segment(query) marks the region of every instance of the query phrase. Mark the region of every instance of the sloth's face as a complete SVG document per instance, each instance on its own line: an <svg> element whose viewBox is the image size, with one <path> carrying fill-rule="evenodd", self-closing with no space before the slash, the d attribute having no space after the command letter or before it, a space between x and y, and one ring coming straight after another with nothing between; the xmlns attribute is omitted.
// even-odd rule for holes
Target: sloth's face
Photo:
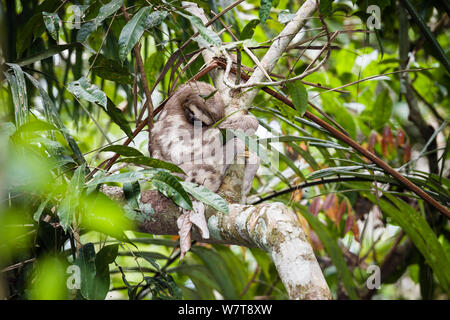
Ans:
<svg viewBox="0 0 450 320"><path fill-rule="evenodd" d="M202 122L203 127L204 126L211 126L215 122L210 115L204 112L194 104L190 104L186 106L185 111L186 118L189 123L194 124L194 122L198 121Z"/></svg>

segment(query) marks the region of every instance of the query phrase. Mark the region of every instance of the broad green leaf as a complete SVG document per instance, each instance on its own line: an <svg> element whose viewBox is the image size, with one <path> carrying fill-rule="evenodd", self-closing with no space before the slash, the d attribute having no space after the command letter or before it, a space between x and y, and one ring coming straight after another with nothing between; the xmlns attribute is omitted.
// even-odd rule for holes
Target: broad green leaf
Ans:
<svg viewBox="0 0 450 320"><path fill-rule="evenodd" d="M332 4L333 0L321 0L320 3L320 12L323 17L325 17L331 14L332 10Z"/></svg>
<svg viewBox="0 0 450 320"><path fill-rule="evenodd" d="M86 41L91 33L95 31L102 23L106 19L120 9L123 4L123 0L113 0L108 3L104 5L100 8L99 13L93 21L89 21L83 24L77 34L77 41L82 42Z"/></svg>
<svg viewBox="0 0 450 320"><path fill-rule="evenodd" d="M446 68L447 72L450 72L450 61L448 57L436 38L428 27L426 23L409 0L403 0L402 4L411 16L411 20L418 26L425 39L428 41L432 48L432 52L436 58L436 59L440 61L445 68ZM448 4L445 9L448 10Z"/></svg>
<svg viewBox="0 0 450 320"><path fill-rule="evenodd" d="M6 65L10 66L14 73L15 78L11 76L6 72L4 73L7 78L8 82L10 83L13 94L13 99L15 108L16 126L19 126L27 122L28 118L28 113L29 109L28 104L28 98L24 74L20 66L16 64L6 63Z"/></svg>
<svg viewBox="0 0 450 320"><path fill-rule="evenodd" d="M143 156L143 154L138 150L134 148L128 146L120 145L110 145L100 150L100 152L114 152L122 156L127 156L131 157L138 156Z"/></svg>
<svg viewBox="0 0 450 320"><path fill-rule="evenodd" d="M441 244L424 217L407 203L395 196L385 193L384 195L391 203L382 198L377 199L374 195L365 192L364 196L374 203L379 205L383 213L391 217L402 229L406 233L417 248L424 257L427 263L433 270L440 283L444 290L448 292L450 289L450 270L448 267L450 263L449 257L443 249Z"/></svg>
<svg viewBox="0 0 450 320"><path fill-rule="evenodd" d="M53 130L58 131L60 130L53 125L47 122L38 119L34 119L30 121L29 121L18 128L18 130L14 133L12 137L14 138L14 136L18 136L22 133L40 131L44 131Z"/></svg>
<svg viewBox="0 0 450 320"><path fill-rule="evenodd" d="M83 164L76 169L69 183L67 191L65 197L62 201L58 208L57 214L59 218L62 227L66 231L73 220L75 212L78 207L81 193L84 186L84 181L86 166L86 164Z"/></svg>
<svg viewBox="0 0 450 320"><path fill-rule="evenodd" d="M258 248L249 248L249 249L254 257L266 278L266 279L270 279L270 267L273 263L268 254L264 251Z"/></svg>
<svg viewBox="0 0 450 320"><path fill-rule="evenodd" d="M51 13L43 11L42 13L45 25L49 33L54 40L58 41L59 35L59 26L61 21L57 13Z"/></svg>
<svg viewBox="0 0 450 320"><path fill-rule="evenodd" d="M220 292L221 288L215 280L208 268L203 265L191 264L179 264L178 266L171 269L171 271L176 272L179 274L190 276L189 277L195 286L196 292L201 299L213 300L217 298L214 295L213 290Z"/></svg>
<svg viewBox="0 0 450 320"><path fill-rule="evenodd" d="M293 82L289 82L287 85L290 94L292 98L292 101L296 109L300 115L301 116L303 116L306 111L308 103L308 94L305 87L304 86L300 81L297 81Z"/></svg>
<svg viewBox="0 0 450 320"><path fill-rule="evenodd" d="M252 38L254 34L254 30L256 27L260 22L260 20L258 19L253 19L246 24L242 31L240 35L240 40L252 39L250 38Z"/></svg>
<svg viewBox="0 0 450 320"><path fill-rule="evenodd" d="M79 80L69 83L67 88L69 92L71 92L75 97L83 99L88 101L94 103L98 104L106 108L107 106L107 99L106 94L93 84L91 84L87 78L81 77Z"/></svg>
<svg viewBox="0 0 450 320"><path fill-rule="evenodd" d="M219 36L213 31L204 26L204 25L201 20L201 19L195 16L187 15L180 12L178 12L179 14L188 19L191 23L198 31L203 40L215 46L219 46L223 43L222 42Z"/></svg>
<svg viewBox="0 0 450 320"><path fill-rule="evenodd" d="M42 12L55 12L57 8L61 5L61 0L45 0L38 5L34 10L35 14L32 15L31 18L27 19L25 25L20 27L17 33L16 40L17 38L16 44L17 58L20 58L25 51L30 47L34 40L41 36L45 30L45 26L44 21L42 17Z"/></svg>
<svg viewBox="0 0 450 320"><path fill-rule="evenodd" d="M33 215L33 220L36 220L34 221L39 222L40 216L41 218L42 213L50 199L48 198L41 202L41 203L38 208Z"/></svg>
<svg viewBox="0 0 450 320"><path fill-rule="evenodd" d="M186 192L183 188L181 184L174 176L167 172L160 171L154 175L151 181L152 183L162 194L171 199L179 206L187 210L193 210L191 200Z"/></svg>
<svg viewBox="0 0 450 320"><path fill-rule="evenodd" d="M104 300L109 290L110 284L110 277L109 264L113 263L117 257L119 244L112 244L104 247L98 252L95 258L96 276L95 274L93 293L93 299L98 300Z"/></svg>
<svg viewBox="0 0 450 320"><path fill-rule="evenodd" d="M211 249L197 246L192 246L191 251L201 259L203 263L207 268L209 272L213 275L213 279L217 282L220 288L219 292L223 295L224 299L240 299L240 294L239 290L231 280L233 279L229 269L227 266L226 262L218 253Z"/></svg>
<svg viewBox="0 0 450 320"><path fill-rule="evenodd" d="M78 31L76 40L79 42L85 42L94 31L96 31L97 27L94 21L89 21L84 23L83 23L81 27Z"/></svg>
<svg viewBox="0 0 450 320"><path fill-rule="evenodd" d="M86 162L78 146L71 135L67 132L61 119L60 118L59 113L56 107L46 91L42 87L37 80L27 73L24 73L32 83L39 91L43 101L44 109L46 117L48 122L52 123L59 128L60 131L64 136L69 146L74 154L76 161L80 165Z"/></svg>
<svg viewBox="0 0 450 320"><path fill-rule="evenodd" d="M127 67L122 65L118 62L114 60L106 58L104 55L100 54L98 55L93 55L89 60L90 64L94 63L92 66L92 73L103 79L112 81L123 84L131 84L132 82L130 73Z"/></svg>
<svg viewBox="0 0 450 320"><path fill-rule="evenodd" d="M348 267L343 254L337 240L331 233L325 225L321 223L319 219L311 214L304 206L297 205L301 212L303 216L311 227L316 233L335 266L347 292L349 298L354 299L358 299L355 284L353 280L352 275Z"/></svg>
<svg viewBox="0 0 450 320"><path fill-rule="evenodd" d="M261 23L265 23L268 18L269 18L271 9L272 7L273 0L260 0L261 6L260 10L259 11L259 17L261 21Z"/></svg>
<svg viewBox="0 0 450 320"><path fill-rule="evenodd" d="M97 231L113 237L121 241L130 242L124 232L124 231L134 229L133 222L127 218L121 206L100 191L99 193L94 193L87 196L82 196L80 202L81 225L88 229Z"/></svg>
<svg viewBox="0 0 450 320"><path fill-rule="evenodd" d="M149 86L151 87L157 78L158 75L161 67L162 66L164 65L164 55L157 51L150 55L145 61L144 67L145 71L145 73Z"/></svg>
<svg viewBox="0 0 450 320"><path fill-rule="evenodd" d="M131 183L141 179L147 178L148 176L152 176L159 171L156 169L149 169L145 170L135 171L130 172L115 174L107 176L102 176L96 177L91 181L88 184L89 187L92 187L102 183L108 183L112 182L121 183Z"/></svg>
<svg viewBox="0 0 450 320"><path fill-rule="evenodd" d="M134 156L136 157L131 157L119 159L117 162L122 162L131 163L139 165L143 165L151 167L156 168L166 169L172 172L175 172L185 174L183 170L174 164L157 159L144 156Z"/></svg>
<svg viewBox="0 0 450 320"><path fill-rule="evenodd" d="M76 265L80 268L81 282L81 293L84 298L89 299L95 299L94 291L95 287L95 283L94 281L96 274L96 256L94 246L92 243L87 243L78 250L78 255L75 261L75 265Z"/></svg>
<svg viewBox="0 0 450 320"><path fill-rule="evenodd" d="M130 126L124 115L120 109L116 107L112 101L107 97L107 103L106 108L104 108L105 111L114 123L116 123L129 138L132 139L133 137L132 131ZM102 104L101 107L103 107Z"/></svg>
<svg viewBox="0 0 450 320"><path fill-rule="evenodd" d="M393 104L391 98L390 98L388 89L385 89L382 93L377 96L376 100L371 113L370 118L372 119L373 127L378 130L382 128L389 121L392 111Z"/></svg>
<svg viewBox="0 0 450 320"><path fill-rule="evenodd" d="M122 30L118 40L119 48L119 59L122 63L129 53L140 39L145 30L145 24L148 16L151 10L151 6L147 6L140 9L125 26Z"/></svg>
<svg viewBox="0 0 450 320"><path fill-rule="evenodd" d="M184 189L198 200L208 205L225 214L229 214L229 209L227 201L217 194L211 191L205 187L200 185L199 186L193 183L187 182L181 182Z"/></svg>
<svg viewBox="0 0 450 320"><path fill-rule="evenodd" d="M104 5L100 8L98 16L94 20L96 25L98 26L107 18L116 12L123 4L123 0L113 0L108 3Z"/></svg>
<svg viewBox="0 0 450 320"><path fill-rule="evenodd" d="M74 43L52 46L47 49L44 50L31 55L20 60L16 63L20 66L24 66L46 59L55 55L70 48L76 47L80 47L82 45L81 44L74 42Z"/></svg>
<svg viewBox="0 0 450 320"><path fill-rule="evenodd" d="M148 29L159 26L166 17L167 17L168 13L167 11L155 11L151 13L146 17L145 24L144 23L145 29Z"/></svg>

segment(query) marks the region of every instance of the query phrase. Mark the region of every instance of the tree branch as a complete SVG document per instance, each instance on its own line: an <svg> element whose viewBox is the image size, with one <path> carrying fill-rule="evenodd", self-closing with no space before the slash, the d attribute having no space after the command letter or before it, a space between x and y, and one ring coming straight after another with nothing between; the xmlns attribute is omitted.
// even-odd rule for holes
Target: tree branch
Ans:
<svg viewBox="0 0 450 320"><path fill-rule="evenodd" d="M267 252L271 257L282 281L291 299L331 299L331 294L311 246L308 241L305 233L299 224L296 214L281 203L273 203L254 206L237 204L230 204L230 213L226 215L208 207L205 214L211 239L203 239L195 226L192 231L192 240L211 243L231 244L249 247L257 247ZM143 190L140 195L139 206L143 216L147 216L148 220L137 223L139 230L148 233L162 235L178 235L177 222L181 210L171 200L152 190ZM121 187L103 186L101 191L112 198L124 198Z"/></svg>

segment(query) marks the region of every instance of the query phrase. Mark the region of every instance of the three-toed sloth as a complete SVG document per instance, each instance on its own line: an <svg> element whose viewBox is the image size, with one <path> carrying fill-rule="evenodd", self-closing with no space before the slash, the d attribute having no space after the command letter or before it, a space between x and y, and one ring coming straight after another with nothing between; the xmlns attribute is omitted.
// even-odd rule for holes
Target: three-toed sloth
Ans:
<svg viewBox="0 0 450 320"><path fill-rule="evenodd" d="M197 82L193 81L182 85L167 102L162 113L154 124L151 134L151 156L177 165L186 172L185 180L203 185L213 192L217 191L222 183L227 168L233 161L236 155L245 152L245 144L239 139L235 137L224 143L223 136L220 129L232 129L242 131L248 135L253 135L258 127L258 120L251 114L241 115L233 115L225 118L225 106L221 97L212 86L204 82ZM259 164L257 157L252 157L252 164L247 161L242 190L244 196L250 190L252 181Z"/></svg>

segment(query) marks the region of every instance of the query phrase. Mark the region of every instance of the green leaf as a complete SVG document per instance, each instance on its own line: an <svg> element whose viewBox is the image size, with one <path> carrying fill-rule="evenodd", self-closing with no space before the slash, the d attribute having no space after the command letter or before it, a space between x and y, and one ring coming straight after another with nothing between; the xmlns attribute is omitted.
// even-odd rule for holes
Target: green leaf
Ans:
<svg viewBox="0 0 450 320"><path fill-rule="evenodd" d="M332 10L332 4L333 0L321 0L320 3L320 12L323 17L329 16L331 14Z"/></svg>
<svg viewBox="0 0 450 320"><path fill-rule="evenodd" d="M324 224L321 223L319 219L311 214L304 206L296 205L300 210L303 216L314 231L315 231L336 268L341 279L347 292L348 296L352 299L358 299L355 284L353 280L352 275L348 267L343 254L338 244L338 242Z"/></svg>
<svg viewBox="0 0 450 320"><path fill-rule="evenodd" d="M271 279L270 274L270 266L273 264L271 260L266 252L258 248L249 248L258 265L261 269L267 280Z"/></svg>
<svg viewBox="0 0 450 320"><path fill-rule="evenodd" d="M112 101L108 98L107 99L107 103L106 108L104 108L105 111L109 116L113 122L117 124L126 135L131 139L133 139L133 134L130 126L124 115L120 109L116 107Z"/></svg>
<svg viewBox="0 0 450 320"><path fill-rule="evenodd" d="M135 171L110 175L105 177L106 176L97 176L87 184L91 188L99 184L106 183L116 182L117 183L131 183L141 179L147 178L148 176L152 176L158 172L160 172L156 169L149 169L145 170Z"/></svg>
<svg viewBox="0 0 450 320"><path fill-rule="evenodd" d="M61 21L57 13L51 13L43 11L42 13L45 25L49 33L54 40L58 41L59 35L59 26Z"/></svg>
<svg viewBox="0 0 450 320"><path fill-rule="evenodd" d="M159 71L162 65L164 65L164 55L157 51L152 54L145 60L144 69L145 69L145 73L149 86L152 86L155 81L156 80L159 73Z"/></svg>
<svg viewBox="0 0 450 320"><path fill-rule="evenodd" d="M108 3L104 5L100 8L99 13L96 18L92 21L87 22L83 24L77 34L77 41L82 42L86 41L91 33L95 31L102 23L106 19L120 9L123 4L123 0L113 0Z"/></svg>
<svg viewBox="0 0 450 320"><path fill-rule="evenodd" d="M133 227L133 223L126 216L121 206L104 194L100 192L81 197L80 202L79 211L81 215L81 225L85 228L97 231L113 237L121 241L130 242L124 232L126 230L131 230Z"/></svg>
<svg viewBox="0 0 450 320"><path fill-rule="evenodd" d="M18 128L16 132L12 135L12 139L14 139L19 136L23 133L30 132L41 131L54 130L59 131L59 129L52 125L47 122L38 119L34 119L32 120L27 122Z"/></svg>
<svg viewBox="0 0 450 320"><path fill-rule="evenodd" d="M179 206L187 210L193 210L191 201L188 195L178 180L174 176L167 172L160 171L154 175L152 179L152 183L162 194L171 199Z"/></svg>
<svg viewBox="0 0 450 320"><path fill-rule="evenodd" d="M45 29L44 21L42 17L42 12L55 12L56 10L61 4L60 0L44 0L39 6L34 9L35 14L28 19L25 25L21 26L18 31L16 38L17 39L16 44L17 58L20 58L25 51L30 48L34 40L41 36Z"/></svg>
<svg viewBox="0 0 450 320"><path fill-rule="evenodd" d="M140 39L145 30L145 25L146 21L152 7L148 6L140 9L133 17L125 26L122 30L118 40L119 48L119 58L122 63L129 53Z"/></svg>
<svg viewBox="0 0 450 320"><path fill-rule="evenodd" d="M300 116L303 116L306 111L308 103L308 94L306 89L303 84L299 81L294 81L296 82L291 82L287 83L287 87L292 98L293 103Z"/></svg>
<svg viewBox="0 0 450 320"><path fill-rule="evenodd" d="M92 66L92 73L100 78L112 81L123 84L131 84L132 82L130 73L127 67L122 65L118 62L114 60L106 58L104 55L100 54L98 56L94 55L88 60L90 64L94 63Z"/></svg>
<svg viewBox="0 0 450 320"><path fill-rule="evenodd" d="M421 17L421 16L414 7L409 0L404 0L400 3L406 8L408 12L411 16L411 18L419 28L424 37L430 44L433 50L433 53L437 60L439 60L444 66L449 73L450 71L450 61L444 50L442 48L436 38L430 30L425 22Z"/></svg>
<svg viewBox="0 0 450 320"><path fill-rule="evenodd" d="M94 281L93 295L93 299L100 300L104 300L109 290L110 284L110 279L109 264L113 263L117 257L119 244L113 244L103 247L97 254L95 260L96 273Z"/></svg>
<svg viewBox="0 0 450 320"><path fill-rule="evenodd" d="M71 92L75 97L83 99L93 103L96 103L106 108L107 104L107 99L106 94L93 84L91 84L87 78L81 77L79 80L69 83L67 88L69 92Z"/></svg>
<svg viewBox="0 0 450 320"><path fill-rule="evenodd" d="M426 220L421 214L408 204L402 200L388 193L383 194L390 202L382 198L377 199L374 195L367 193L363 193L373 204L378 204L384 213L392 218L402 229L406 233L425 259L427 264L433 269L434 273L445 291L449 292L450 288L450 270L448 267L450 264L449 257L443 249L441 244Z"/></svg>
<svg viewBox="0 0 450 320"><path fill-rule="evenodd" d="M95 262L96 258L94 246L92 243L88 243L79 249L77 259L76 257L75 264L80 268L81 288L81 293L84 298L89 299L95 299L94 291L95 287L95 283L94 281L96 274L96 264Z"/></svg>
<svg viewBox="0 0 450 320"><path fill-rule="evenodd" d="M194 246L191 249L192 252L199 257L207 268L209 272L213 275L213 279L217 282L220 288L219 292L223 295L224 299L240 299L239 291L233 282L233 277L230 270L227 266L227 264L223 257L213 250L205 247Z"/></svg>
<svg viewBox="0 0 450 320"><path fill-rule="evenodd" d="M199 18L195 16L187 15L180 12L178 12L179 14L188 19L195 28L197 28L198 32L202 38L203 39L207 42L215 46L219 46L223 43L222 42L219 36L213 31L204 26L204 25L200 18Z"/></svg>
<svg viewBox="0 0 450 320"><path fill-rule="evenodd" d="M13 95L13 100L15 108L16 126L19 126L27 122L28 118L28 113L29 109L28 102L28 98L25 81L24 74L20 66L16 64L6 63L6 65L10 66L14 73L15 77L10 76L7 72L4 73L7 79L10 84Z"/></svg>
<svg viewBox="0 0 450 320"><path fill-rule="evenodd" d="M82 45L80 44L75 42L73 43L72 43L61 45L52 46L47 49L31 55L20 60L16 63L20 66L24 66L46 59L55 55L70 48L75 47L79 47Z"/></svg>
<svg viewBox="0 0 450 320"><path fill-rule="evenodd" d="M131 163L139 165L143 165L151 167L156 168L166 169L172 172L176 172L178 173L185 174L185 172L180 168L174 164L157 159L144 156L138 156L134 157L124 158L118 160L117 162L122 162Z"/></svg>
<svg viewBox="0 0 450 320"><path fill-rule="evenodd" d="M96 31L97 27L94 21L90 21L82 24L81 28L78 31L76 40L79 42L85 42L94 31Z"/></svg>
<svg viewBox="0 0 450 320"><path fill-rule="evenodd" d="M246 24L242 31L240 35L240 40L252 39L250 38L252 38L254 34L254 30L256 27L260 22L260 20L258 19L253 19Z"/></svg>
<svg viewBox="0 0 450 320"><path fill-rule="evenodd" d="M229 207L227 201L217 194L211 191L203 186L199 186L193 183L187 182L181 182L184 189L198 200L204 203L225 214L229 214Z"/></svg>
<svg viewBox="0 0 450 320"><path fill-rule="evenodd" d="M393 104L391 98L390 98L388 89L385 89L382 93L377 96L374 106L373 106L371 118L372 119L373 127L378 130L382 128L389 121L392 111Z"/></svg>
<svg viewBox="0 0 450 320"><path fill-rule="evenodd" d="M261 21L261 23L265 23L267 19L268 19L270 15L270 11L272 7L273 0L261 0L261 7L259 11L259 17Z"/></svg>
<svg viewBox="0 0 450 320"><path fill-rule="evenodd" d="M37 80L27 73L25 74L35 87L38 88L42 98L46 117L48 121L56 125L65 138L74 155L77 162L80 165L86 162L78 146L71 135L67 133L66 129L53 102L47 93L39 83Z"/></svg>
<svg viewBox="0 0 450 320"><path fill-rule="evenodd" d="M36 220L34 221L39 222L40 216L41 218L42 213L50 199L48 197L46 200L42 201L35 213L33 215L33 220Z"/></svg>
<svg viewBox="0 0 450 320"><path fill-rule="evenodd" d="M143 154L138 150L134 148L128 146L120 145L110 145L100 150L100 152L114 152L122 156L143 156Z"/></svg>
<svg viewBox="0 0 450 320"><path fill-rule="evenodd" d="M79 198L81 194L84 183L86 164L83 164L76 169L69 183L67 191L65 197L61 202L58 208L57 214L59 218L60 224L66 232L73 220L75 212L78 207L79 203Z"/></svg>
<svg viewBox="0 0 450 320"><path fill-rule="evenodd" d="M143 28L148 29L153 28L160 25L165 18L167 17L168 13L167 11L155 11L151 13L150 14L146 19L144 26L146 26Z"/></svg>

